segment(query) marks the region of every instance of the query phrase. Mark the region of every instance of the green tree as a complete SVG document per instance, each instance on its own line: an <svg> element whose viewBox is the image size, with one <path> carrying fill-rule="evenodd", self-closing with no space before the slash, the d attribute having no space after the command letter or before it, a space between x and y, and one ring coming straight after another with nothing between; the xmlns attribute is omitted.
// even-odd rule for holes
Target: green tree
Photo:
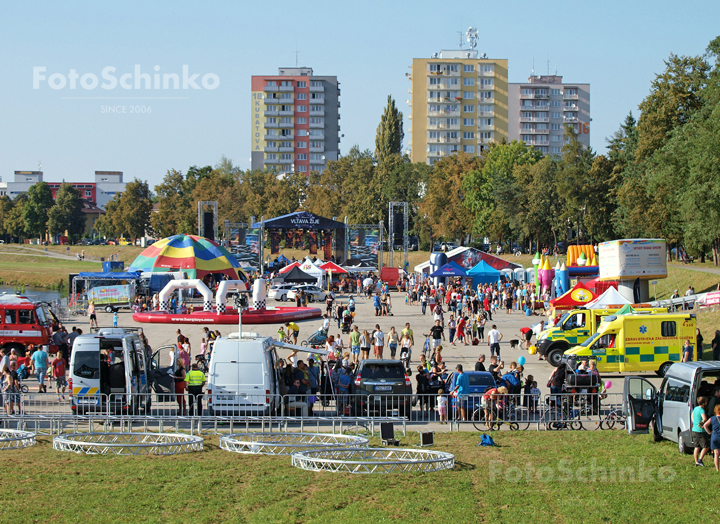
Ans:
<svg viewBox="0 0 720 524"><path fill-rule="evenodd" d="M403 123L403 114L397 110L394 99L389 95L387 100L387 104L376 132L375 147L375 160L380 164L387 156L394 155L401 156L402 144L404 138Z"/></svg>
<svg viewBox="0 0 720 524"><path fill-rule="evenodd" d="M27 203L28 197L26 193L22 193L13 200L12 206L4 220L4 226L7 233L19 240L22 240L28 234L25 228L24 209Z"/></svg>
<svg viewBox="0 0 720 524"><path fill-rule="evenodd" d="M96 228L102 231L106 236L121 236L132 239L143 237L150 228L150 217L152 209L152 195L147 181L141 181L136 178L127 184L125 190L114 197L106 207L106 212L102 219L102 223L96 224Z"/></svg>
<svg viewBox="0 0 720 524"><path fill-rule="evenodd" d="M194 235L197 230L197 210L192 208L192 193L186 191L185 178L182 172L174 169L169 169L161 184L154 187L158 198L158 212L152 214L151 221L152 228L159 236L164 237L182 233Z"/></svg>
<svg viewBox="0 0 720 524"><path fill-rule="evenodd" d="M48 212L53 205L52 191L46 182L38 182L30 187L27 193L27 201L23 207L23 218L25 222L25 231L30 235L34 237L40 238L44 236L47 230Z"/></svg>
<svg viewBox="0 0 720 524"><path fill-rule="evenodd" d="M565 136L568 140L562 149L562 156L558 165L557 184L557 193L564 201L564 211L560 218L574 224L576 229L576 240L578 244L586 234L584 220L587 214L589 201L595 197L588 184L588 174L594 158L594 154L590 148L585 148L579 141L576 134L571 126L566 126Z"/></svg>
<svg viewBox="0 0 720 524"><path fill-rule="evenodd" d="M56 195L55 204L48 212L48 230L53 235L58 235L67 233L71 240L76 240L82 236L85 231L86 221L83 211L83 205L81 195L71 184L63 183L58 190Z"/></svg>
<svg viewBox="0 0 720 524"><path fill-rule="evenodd" d="M14 206L14 202L7 195L3 195L0 199L0 236L1 234L6 242L8 241L7 236L10 234L7 227L5 223L12 210Z"/></svg>

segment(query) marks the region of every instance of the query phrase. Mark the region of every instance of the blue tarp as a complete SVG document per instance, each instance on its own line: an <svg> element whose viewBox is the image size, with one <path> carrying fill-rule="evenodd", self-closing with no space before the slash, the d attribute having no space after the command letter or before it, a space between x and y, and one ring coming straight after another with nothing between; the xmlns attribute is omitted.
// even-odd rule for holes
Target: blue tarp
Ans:
<svg viewBox="0 0 720 524"><path fill-rule="evenodd" d="M81 278L102 279L107 279L130 280L140 278L141 272L82 272L77 275Z"/></svg>
<svg viewBox="0 0 720 524"><path fill-rule="evenodd" d="M482 260L467 272L467 276L472 277L473 281L473 287L476 287L480 283L491 283L496 281L500 278L501 272L491 266L483 260Z"/></svg>
<svg viewBox="0 0 720 524"><path fill-rule="evenodd" d="M466 276L466 272L464 269L454 262L449 262L441 267L430 275L432 277L461 277Z"/></svg>

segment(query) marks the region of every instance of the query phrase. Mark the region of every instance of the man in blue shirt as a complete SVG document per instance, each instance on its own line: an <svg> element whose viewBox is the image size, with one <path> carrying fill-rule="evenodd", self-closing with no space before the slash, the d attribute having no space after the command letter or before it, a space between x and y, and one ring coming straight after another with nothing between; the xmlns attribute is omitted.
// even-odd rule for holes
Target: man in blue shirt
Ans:
<svg viewBox="0 0 720 524"><path fill-rule="evenodd" d="M460 406L462 420L467 421L467 401L466 397L469 393L469 376L463 372L463 367L459 363L456 367L457 374L455 376L455 381L456 385L454 390Z"/></svg>
<svg viewBox="0 0 720 524"><path fill-rule="evenodd" d="M39 392L47 392L46 386L44 383L48 366L48 361L47 354L41 349L37 349L31 356L34 371L39 384Z"/></svg>
<svg viewBox="0 0 720 524"><path fill-rule="evenodd" d="M373 302L375 310L375 316L380 316L381 310L381 301L379 293L377 293L374 297Z"/></svg>

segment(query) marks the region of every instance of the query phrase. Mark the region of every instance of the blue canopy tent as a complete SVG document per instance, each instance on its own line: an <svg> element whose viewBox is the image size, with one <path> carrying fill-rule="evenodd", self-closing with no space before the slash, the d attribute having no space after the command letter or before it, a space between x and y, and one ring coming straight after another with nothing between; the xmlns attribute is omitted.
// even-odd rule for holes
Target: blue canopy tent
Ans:
<svg viewBox="0 0 720 524"><path fill-rule="evenodd" d="M467 276L473 278L473 285L474 289L479 283L491 283L500 280L501 272L491 266L483 260L482 260L467 272Z"/></svg>

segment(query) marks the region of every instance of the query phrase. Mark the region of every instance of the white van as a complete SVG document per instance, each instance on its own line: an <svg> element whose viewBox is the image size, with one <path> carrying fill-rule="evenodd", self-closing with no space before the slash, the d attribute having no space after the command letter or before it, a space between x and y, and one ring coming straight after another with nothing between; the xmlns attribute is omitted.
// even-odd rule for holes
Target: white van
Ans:
<svg viewBox="0 0 720 524"><path fill-rule="evenodd" d="M142 408L147 415L151 408L149 376L151 372L148 368L149 360L143 343L138 334L114 330L113 334L105 330L103 334L90 334L78 336L74 342L70 362L69 379L68 383L71 394L71 409L78 414L93 412L121 414L138 414Z"/></svg>
<svg viewBox="0 0 720 524"><path fill-rule="evenodd" d="M710 398L713 394L715 382L720 378L720 362L716 361L702 362L673 363L669 368L659 389L646 379L639 377L625 377L623 404L623 412L628 417L627 426L630 434L646 434L652 424L654 440L658 442L667 439L678 443L679 453L689 453L693 451L691 436L692 418L692 411L697 405L697 397L704 396Z"/></svg>
<svg viewBox="0 0 720 524"><path fill-rule="evenodd" d="M211 355L207 379L207 390L208 408L211 415L218 416L252 415L257 416L277 414L280 409L280 380L278 366L279 358L275 347L327 355L326 351L279 342L269 337L262 337L255 333L242 332L242 339L238 333L232 333L227 337L222 337L216 340Z"/></svg>

